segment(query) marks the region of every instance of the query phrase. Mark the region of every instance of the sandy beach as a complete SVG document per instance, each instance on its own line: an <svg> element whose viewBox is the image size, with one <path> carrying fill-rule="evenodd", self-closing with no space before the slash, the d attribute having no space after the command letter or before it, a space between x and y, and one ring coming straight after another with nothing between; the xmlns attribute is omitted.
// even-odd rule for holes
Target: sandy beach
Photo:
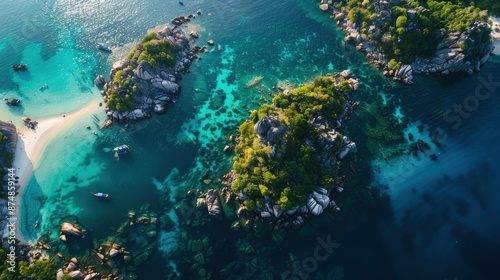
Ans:
<svg viewBox="0 0 500 280"><path fill-rule="evenodd" d="M16 174L19 178L19 190L15 200L16 208L16 217L20 217L20 211L21 199L26 185L38 163L47 145L53 137L69 128L78 120L93 113L95 113L104 109L98 106L98 102L92 102L79 110L56 117L52 117L44 120L39 120L36 129L32 129L25 127L18 128L18 140L15 153L15 158L13 165L16 170ZM16 238L25 242L18 224Z"/></svg>

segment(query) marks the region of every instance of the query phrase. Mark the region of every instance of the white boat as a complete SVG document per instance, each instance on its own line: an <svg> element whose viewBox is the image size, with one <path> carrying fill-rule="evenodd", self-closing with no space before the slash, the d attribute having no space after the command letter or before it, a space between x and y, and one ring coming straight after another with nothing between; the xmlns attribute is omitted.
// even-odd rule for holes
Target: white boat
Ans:
<svg viewBox="0 0 500 280"><path fill-rule="evenodd" d="M126 145L120 145L122 146L115 147L113 150L115 153L119 155L124 154L128 154L130 152L130 148Z"/></svg>
<svg viewBox="0 0 500 280"><path fill-rule="evenodd" d="M94 196L99 197L108 198L109 196L109 194L97 192L91 192Z"/></svg>
<svg viewBox="0 0 500 280"><path fill-rule="evenodd" d="M110 48L101 43L97 44L96 48L103 51L109 52L113 51Z"/></svg>

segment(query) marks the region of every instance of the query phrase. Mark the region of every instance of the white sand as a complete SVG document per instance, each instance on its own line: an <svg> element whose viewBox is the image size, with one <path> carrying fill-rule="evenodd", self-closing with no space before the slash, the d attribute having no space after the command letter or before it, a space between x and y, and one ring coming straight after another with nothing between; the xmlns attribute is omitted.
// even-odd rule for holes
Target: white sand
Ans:
<svg viewBox="0 0 500 280"><path fill-rule="evenodd" d="M20 217L21 198L25 187L32 174L34 168L35 168L47 145L53 137L69 128L78 120L93 113L103 110L96 101L76 111L66 114L65 117L61 116L38 121L37 129L30 129L27 127L18 128L18 140L13 165L16 170L16 176L19 176L19 190L15 200L16 208L16 217ZM26 242L22 235L19 224L17 226L16 238L24 242Z"/></svg>

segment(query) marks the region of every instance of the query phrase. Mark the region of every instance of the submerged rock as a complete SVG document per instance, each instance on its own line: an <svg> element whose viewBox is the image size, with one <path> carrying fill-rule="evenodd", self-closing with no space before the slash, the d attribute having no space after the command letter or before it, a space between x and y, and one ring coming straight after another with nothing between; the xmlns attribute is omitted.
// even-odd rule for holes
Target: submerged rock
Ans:
<svg viewBox="0 0 500 280"><path fill-rule="evenodd" d="M84 238L86 236L86 232L77 226L77 225L69 223L70 222L65 222L61 224L61 234L64 235L68 235L76 237Z"/></svg>
<svg viewBox="0 0 500 280"><path fill-rule="evenodd" d="M208 213L211 215L219 215L221 210L220 211L220 207L221 207L219 198L217 194L217 191L213 189L211 189L207 192L206 197Z"/></svg>

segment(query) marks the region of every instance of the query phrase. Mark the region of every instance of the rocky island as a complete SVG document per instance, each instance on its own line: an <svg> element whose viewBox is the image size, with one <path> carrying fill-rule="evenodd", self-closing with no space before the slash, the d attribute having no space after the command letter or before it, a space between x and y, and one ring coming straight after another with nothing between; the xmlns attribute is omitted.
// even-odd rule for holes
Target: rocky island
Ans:
<svg viewBox="0 0 500 280"><path fill-rule="evenodd" d="M300 214L310 213L318 216L328 207L340 210L332 197L343 191L342 175L338 174L340 161L345 158L349 151L355 148L355 143L350 141L339 132L359 103L350 100L349 94L358 88L358 80L351 78L351 72L347 70L333 76L318 77L313 82L290 91L285 90L274 97L273 103L264 105L250 114L250 119L239 126L239 136L234 140L236 144L233 169L226 177L226 184L230 189L223 189L227 200L227 193L234 193L239 205L238 216L255 215L262 219L280 219L284 228L291 226L298 226L304 221Z"/></svg>
<svg viewBox="0 0 500 280"><path fill-rule="evenodd" d="M172 20L174 27L165 26L162 30L148 34L130 52L126 59L115 62L110 73L108 83L101 74L94 80L94 84L102 90L106 107L107 115L109 119L104 126L109 125L114 122L129 122L150 117L152 113L165 114L169 102L176 102L181 90L178 81L182 79L182 74L189 73L189 67L193 59L199 58L197 53L205 51L206 47L191 46L191 43L200 36L194 31L190 32L189 38L185 35L180 26L184 23L190 21L195 15L190 15L185 17L177 17ZM199 10L196 15L202 14Z"/></svg>
<svg viewBox="0 0 500 280"><path fill-rule="evenodd" d="M332 13L332 18L336 20L339 26L346 34L345 40L354 45L369 58L376 67L384 71L385 75L408 84L412 83L413 73L445 75L454 72L465 72L469 74L480 70L481 65L485 63L494 48L490 35L492 30L488 20L488 11L479 9L473 5L467 7L461 3L455 3L443 1L427 1L423 3L418 1L367 1L359 2L355 0L344 2L322 0L320 4L321 9Z"/></svg>

